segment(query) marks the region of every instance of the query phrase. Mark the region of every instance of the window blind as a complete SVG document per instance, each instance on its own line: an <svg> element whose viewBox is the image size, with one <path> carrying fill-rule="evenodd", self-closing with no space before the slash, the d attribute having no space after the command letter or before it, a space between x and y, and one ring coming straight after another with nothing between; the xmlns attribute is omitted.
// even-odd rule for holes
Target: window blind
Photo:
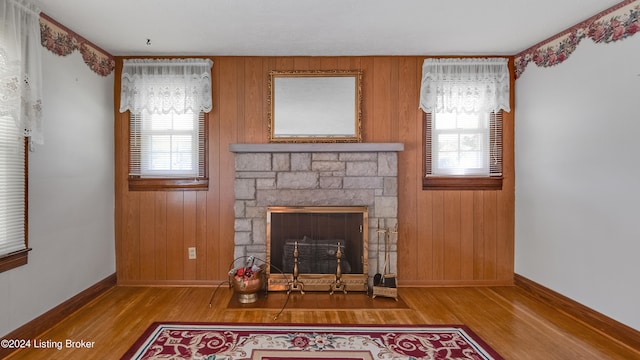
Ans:
<svg viewBox="0 0 640 360"><path fill-rule="evenodd" d="M0 256L26 249L25 234L25 224L26 208L25 204L26 184L25 149L24 140L13 119L5 116L0 116Z"/></svg>
<svg viewBox="0 0 640 360"><path fill-rule="evenodd" d="M503 119L502 121L503 111L499 111L497 112L492 112L490 118L490 140L491 144L490 149L490 176L502 176L503 161L502 157L503 151Z"/></svg>
<svg viewBox="0 0 640 360"><path fill-rule="evenodd" d="M171 112L167 114L151 113L144 111L138 114L130 114L130 157L129 176L145 178L201 178L205 176L206 143L205 134L205 117L203 112L178 114Z"/></svg>
<svg viewBox="0 0 640 360"><path fill-rule="evenodd" d="M502 176L502 111L485 115L475 116L463 116L459 117L455 114L439 114L425 113L425 176Z"/></svg>

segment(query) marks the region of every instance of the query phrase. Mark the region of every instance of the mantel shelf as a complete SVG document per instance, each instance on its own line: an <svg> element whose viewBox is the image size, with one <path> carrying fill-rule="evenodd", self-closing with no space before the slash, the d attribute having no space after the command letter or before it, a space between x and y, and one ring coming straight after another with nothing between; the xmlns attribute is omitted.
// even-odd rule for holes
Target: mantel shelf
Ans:
<svg viewBox="0 0 640 360"><path fill-rule="evenodd" d="M237 153L254 153L303 152L399 152L404 150L404 143L273 143L271 144L230 144L229 147L230 152Z"/></svg>

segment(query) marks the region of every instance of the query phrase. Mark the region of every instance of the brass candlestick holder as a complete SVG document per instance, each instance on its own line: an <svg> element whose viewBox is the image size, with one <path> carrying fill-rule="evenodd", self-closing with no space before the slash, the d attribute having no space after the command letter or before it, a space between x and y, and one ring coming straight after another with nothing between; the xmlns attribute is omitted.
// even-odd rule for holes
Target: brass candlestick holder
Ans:
<svg viewBox="0 0 640 360"><path fill-rule="evenodd" d="M287 294L291 294L291 291L298 291L302 294L304 294L304 284L298 280L299 272L299 264L298 266L299 256L298 243L296 240L294 243L293 259L294 259L293 275L293 279L289 286L289 289L287 290Z"/></svg>
<svg viewBox="0 0 640 360"><path fill-rule="evenodd" d="M336 268L335 281L331 284L330 289L330 295L332 295L335 290L342 290L346 295L347 291L346 288L346 284L342 282L341 277L342 277L341 262L342 253L341 248L341 243L339 242L337 243L336 262Z"/></svg>

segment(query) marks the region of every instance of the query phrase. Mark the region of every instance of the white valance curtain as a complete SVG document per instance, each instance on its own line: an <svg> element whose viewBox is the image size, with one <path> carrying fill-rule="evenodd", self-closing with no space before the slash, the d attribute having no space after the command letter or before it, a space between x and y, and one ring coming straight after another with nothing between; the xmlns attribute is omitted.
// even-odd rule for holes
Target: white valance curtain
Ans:
<svg viewBox="0 0 640 360"><path fill-rule="evenodd" d="M130 60L124 60L122 73L120 113L129 110L133 113L141 113L144 109L150 113L159 113L166 114L172 112L178 114L182 114L186 112L210 112L212 108L211 73L212 61L208 59L134 59Z"/></svg>
<svg viewBox="0 0 640 360"><path fill-rule="evenodd" d="M420 107L423 111L431 113L451 113L496 112L500 110L510 111L510 79L508 67L508 60L504 58L448 58L444 59L426 59L423 64L423 70L420 97Z"/></svg>
<svg viewBox="0 0 640 360"><path fill-rule="evenodd" d="M42 68L41 63L42 51L40 27L40 10L35 6L24 0L4 0L0 4L0 117L12 119L23 136L30 137L31 142L42 144L44 140L42 121Z"/></svg>

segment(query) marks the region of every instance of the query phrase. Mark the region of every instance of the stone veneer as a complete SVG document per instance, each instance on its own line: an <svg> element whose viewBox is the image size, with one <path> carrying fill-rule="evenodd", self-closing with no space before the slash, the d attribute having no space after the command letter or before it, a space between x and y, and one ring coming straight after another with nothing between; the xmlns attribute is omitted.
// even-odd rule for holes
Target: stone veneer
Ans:
<svg viewBox="0 0 640 360"><path fill-rule="evenodd" d="M252 255L262 259L266 259L266 215L268 206L364 206L368 207L369 227L369 276L377 273L377 231L378 221L391 228L397 223L398 196L397 167L397 153L403 150L403 143L315 143L310 144L231 144L229 150L235 153L235 203L234 207L235 217L234 258ZM397 257L396 236L391 236L390 271L395 274ZM380 258L384 262L382 248ZM384 264L380 264L381 272Z"/></svg>

